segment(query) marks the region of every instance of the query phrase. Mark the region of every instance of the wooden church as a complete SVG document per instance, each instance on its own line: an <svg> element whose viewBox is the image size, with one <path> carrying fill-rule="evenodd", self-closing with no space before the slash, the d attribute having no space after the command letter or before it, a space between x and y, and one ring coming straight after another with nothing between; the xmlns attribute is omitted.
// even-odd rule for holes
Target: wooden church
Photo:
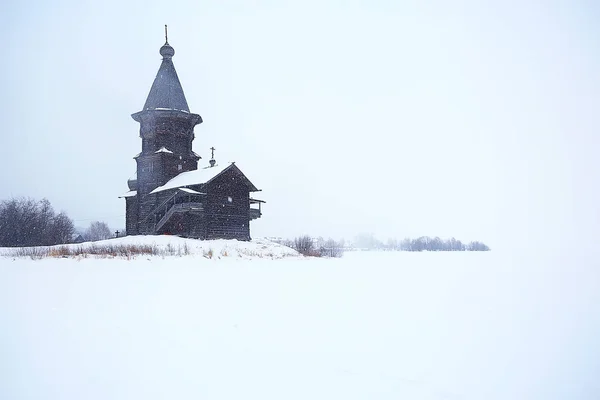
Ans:
<svg viewBox="0 0 600 400"><path fill-rule="evenodd" d="M186 99L172 60L175 52L168 42L165 25L165 43L160 49L162 61L142 111L132 114L132 118L140 124L140 136L142 140L142 151L135 158L137 165L136 177L128 180L129 191L124 196L126 203L126 235L144 235L169 234L202 239L227 239L250 240L250 221L261 217L261 200L252 198L251 193L260 191L244 174L236 164L218 165L214 158L214 147L212 151L211 159L206 167L199 167L198 163L201 157L192 150L192 143L195 137L194 127L202 122L201 116L190 112Z"/></svg>

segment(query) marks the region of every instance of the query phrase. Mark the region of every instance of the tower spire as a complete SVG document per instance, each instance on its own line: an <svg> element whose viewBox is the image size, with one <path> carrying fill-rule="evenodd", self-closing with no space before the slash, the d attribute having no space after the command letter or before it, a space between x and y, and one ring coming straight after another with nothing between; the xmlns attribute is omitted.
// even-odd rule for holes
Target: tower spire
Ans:
<svg viewBox="0 0 600 400"><path fill-rule="evenodd" d="M168 42L168 27L165 23L165 44L161 46L159 52L162 57L162 61L143 108L143 110L151 110L162 109L177 110L186 112L190 112L183 90L175 69L172 59L175 53L174 49Z"/></svg>
<svg viewBox="0 0 600 400"><path fill-rule="evenodd" d="M169 45L168 40L168 35L167 26L165 23L165 43L160 49L160 53L163 57L163 59L168 59L172 58L175 52L173 48Z"/></svg>

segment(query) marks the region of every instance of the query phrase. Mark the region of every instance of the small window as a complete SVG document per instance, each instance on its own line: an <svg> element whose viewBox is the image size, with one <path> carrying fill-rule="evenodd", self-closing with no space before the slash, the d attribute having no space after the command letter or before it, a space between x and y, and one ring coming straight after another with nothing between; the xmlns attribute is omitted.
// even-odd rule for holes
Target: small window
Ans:
<svg viewBox="0 0 600 400"><path fill-rule="evenodd" d="M178 171L181 171L182 170L182 166L180 163L178 166Z"/></svg>

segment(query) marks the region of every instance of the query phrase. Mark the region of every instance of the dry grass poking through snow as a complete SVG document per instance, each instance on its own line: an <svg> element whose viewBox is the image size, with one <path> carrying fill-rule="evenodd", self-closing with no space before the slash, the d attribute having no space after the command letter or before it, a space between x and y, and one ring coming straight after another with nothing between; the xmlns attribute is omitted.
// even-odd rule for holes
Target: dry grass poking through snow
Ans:
<svg viewBox="0 0 600 400"><path fill-rule="evenodd" d="M38 259L50 257L58 258L63 257L80 257L95 256L99 258L119 257L126 258L130 258L141 255L164 256L180 256L189 255L190 251L187 244L175 246L168 244L165 248L161 248L155 244L137 244L96 245L92 245L41 247L35 247L17 248L6 255L18 257L29 257L32 259Z"/></svg>
<svg viewBox="0 0 600 400"><path fill-rule="evenodd" d="M44 247L0 248L0 256L37 259L50 258L121 258L130 259L142 256L174 257L191 256L200 256L207 259L238 258L245 259L275 259L301 256L294 250L270 241L260 239L247 242L241 242L234 240L202 240L188 239L172 236L134 236L94 242Z"/></svg>

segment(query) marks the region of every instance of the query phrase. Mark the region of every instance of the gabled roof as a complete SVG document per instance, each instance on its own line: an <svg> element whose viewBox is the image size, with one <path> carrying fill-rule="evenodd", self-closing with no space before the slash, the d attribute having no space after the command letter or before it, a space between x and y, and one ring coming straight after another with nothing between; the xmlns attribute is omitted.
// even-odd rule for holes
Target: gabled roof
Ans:
<svg viewBox="0 0 600 400"><path fill-rule="evenodd" d="M204 168L192 171L183 172L171 179L166 183L150 192L152 194L171 189L209 183L217 177L230 170L234 170L242 176L249 188L251 192L259 191L249 180L234 163L224 166L216 165L213 167Z"/></svg>
<svg viewBox="0 0 600 400"><path fill-rule="evenodd" d="M144 106L144 110L154 110L158 109L167 110L177 110L189 112L189 108L180 82L173 63L172 58L174 54L174 50L167 42L159 49L163 59Z"/></svg>
<svg viewBox="0 0 600 400"><path fill-rule="evenodd" d="M202 193L188 188L182 187L184 188L179 188L179 190L189 194L191 194L206 195L206 193Z"/></svg>

